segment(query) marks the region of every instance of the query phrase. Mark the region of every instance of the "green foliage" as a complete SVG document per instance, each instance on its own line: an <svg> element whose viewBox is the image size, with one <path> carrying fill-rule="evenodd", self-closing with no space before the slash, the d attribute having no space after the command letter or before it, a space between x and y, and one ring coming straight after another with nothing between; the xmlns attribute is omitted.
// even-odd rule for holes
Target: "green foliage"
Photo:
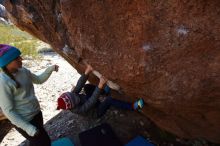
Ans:
<svg viewBox="0 0 220 146"><path fill-rule="evenodd" d="M0 44L8 44L16 47L20 49L22 53L22 56L27 56L36 57L37 55L37 51L36 49L38 40L27 33L20 30L15 26L13 25L6 25L0 24Z"/></svg>

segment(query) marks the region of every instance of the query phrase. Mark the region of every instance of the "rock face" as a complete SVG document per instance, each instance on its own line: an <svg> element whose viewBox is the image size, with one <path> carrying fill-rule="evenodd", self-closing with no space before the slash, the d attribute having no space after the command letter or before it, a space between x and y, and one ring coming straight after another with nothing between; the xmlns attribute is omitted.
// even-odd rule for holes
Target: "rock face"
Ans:
<svg viewBox="0 0 220 146"><path fill-rule="evenodd" d="M22 0L15 0L11 1L6 1L5 5L10 15L11 20L19 27L48 43L80 72L84 69L82 62L86 62L90 64L98 71L112 81L120 86L122 91L132 98L124 99L125 100L133 100L138 97L142 97L146 100L146 105L144 109L144 114L153 120L158 126L179 136L187 138L205 138L214 142L220 143L220 52L220 4L218 0L176 0L125 0L121 1L103 0L30 0L26 1Z"/></svg>

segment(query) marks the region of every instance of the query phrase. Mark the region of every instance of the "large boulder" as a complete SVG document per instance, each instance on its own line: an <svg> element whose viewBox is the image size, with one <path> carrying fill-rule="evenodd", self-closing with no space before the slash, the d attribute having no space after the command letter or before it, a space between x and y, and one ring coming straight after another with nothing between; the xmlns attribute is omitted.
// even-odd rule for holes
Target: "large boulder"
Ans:
<svg viewBox="0 0 220 146"><path fill-rule="evenodd" d="M48 43L81 73L83 69L82 61L90 64L100 73L104 75L110 80L119 85L121 90L131 98L123 99L132 101L136 98L141 97L145 98L146 104L143 113L154 121L158 126L179 136L187 138L205 138L214 142L220 143L220 51L220 4L218 0L180 0L176 1L172 0L125 0L121 1L103 0L33 0L29 1L20 0L6 1L6 7L10 15L11 20L20 28L32 34L42 40Z"/></svg>

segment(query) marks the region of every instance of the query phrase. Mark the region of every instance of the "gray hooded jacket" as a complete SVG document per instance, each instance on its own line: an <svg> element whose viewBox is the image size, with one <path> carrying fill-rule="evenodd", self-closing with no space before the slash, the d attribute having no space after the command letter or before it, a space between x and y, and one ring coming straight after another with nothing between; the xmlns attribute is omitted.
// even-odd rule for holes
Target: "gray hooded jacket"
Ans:
<svg viewBox="0 0 220 146"><path fill-rule="evenodd" d="M89 110L96 104L101 92L101 88L100 90L97 86L95 89L92 95L87 101L86 96L87 95L81 94L80 93L80 92L84 86L86 82L88 79L88 75L83 74L79 79L76 86L72 92L74 96L74 100L73 98L75 105L76 106L72 109L70 111L74 113L81 114L85 113Z"/></svg>

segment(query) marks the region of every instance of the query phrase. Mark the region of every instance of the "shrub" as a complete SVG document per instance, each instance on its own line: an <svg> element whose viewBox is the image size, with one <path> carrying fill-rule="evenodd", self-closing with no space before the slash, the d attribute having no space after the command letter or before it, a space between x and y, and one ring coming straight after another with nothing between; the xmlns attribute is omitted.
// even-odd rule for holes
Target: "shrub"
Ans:
<svg viewBox="0 0 220 146"><path fill-rule="evenodd" d="M16 26L12 25L6 25L0 24L0 44L8 44L16 47L20 49L22 53L22 56L37 57L37 51L36 49L38 40L32 36L25 32L18 29Z"/></svg>

